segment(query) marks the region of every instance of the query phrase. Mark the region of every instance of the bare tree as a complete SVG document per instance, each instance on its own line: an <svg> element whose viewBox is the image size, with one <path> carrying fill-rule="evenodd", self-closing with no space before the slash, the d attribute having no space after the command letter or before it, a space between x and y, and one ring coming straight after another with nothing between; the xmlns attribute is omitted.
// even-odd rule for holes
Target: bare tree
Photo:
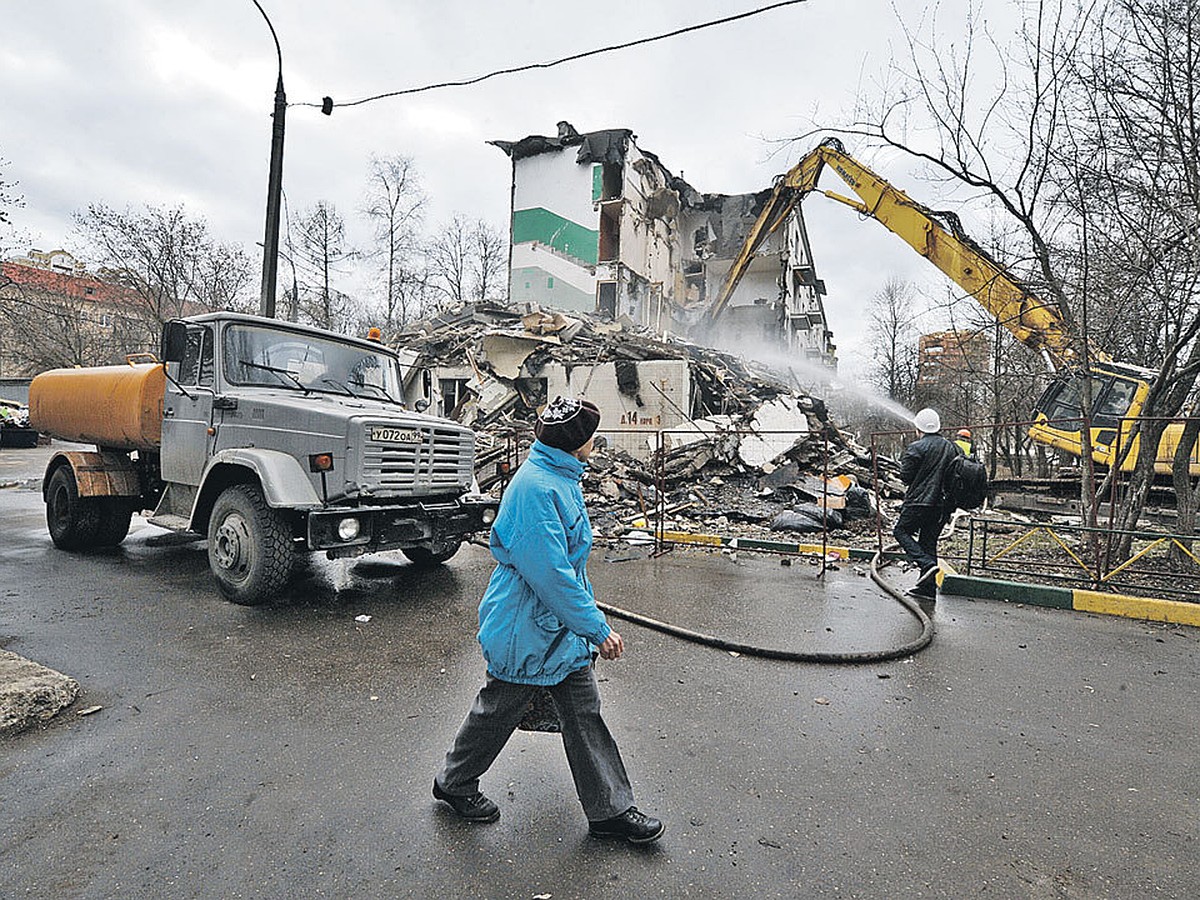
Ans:
<svg viewBox="0 0 1200 900"><path fill-rule="evenodd" d="M95 261L104 279L124 287L137 296L140 315L154 334L165 320L202 311L225 309L248 310L253 302L246 292L253 279L249 257L239 246L214 242L203 219L191 219L182 207L147 207L139 213L127 208L123 213L102 204L91 204L74 219L88 256Z"/></svg>
<svg viewBox="0 0 1200 900"><path fill-rule="evenodd" d="M988 32L975 2L966 8L964 37L954 41L938 34L936 7L928 30L909 32L908 64L897 66L890 82L900 94L885 97L877 108L845 131L874 139L928 165L935 178L971 189L1009 248L1008 268L1057 310L1077 344L1078 357L1084 368L1090 367L1089 298L1086 285L1073 276L1058 250L1079 247L1080 223L1058 200L1055 158L1068 132L1064 122L1074 93L1083 37L1094 27L1100 0L1041 0L1027 5L1022 60L1009 56ZM1090 430L1081 428L1081 497L1089 499L1097 494ZM976 79L980 53L990 49L991 62L1002 74L1000 90L979 88ZM1085 380L1080 403L1085 420L1090 421L1093 401L1090 382ZM1095 524L1095 506L1085 503L1088 524Z"/></svg>
<svg viewBox="0 0 1200 900"><path fill-rule="evenodd" d="M457 214L430 243L427 250L428 266L433 287L442 299L439 307L460 305L465 302L485 299L494 291L507 263L507 241L498 230L481 219L471 221L461 214Z"/></svg>
<svg viewBox="0 0 1200 900"><path fill-rule="evenodd" d="M334 330L345 327L353 316L349 296L334 287L334 278L342 274L340 266L350 258L351 252L346 246L344 223L333 205L325 201L319 201L315 206L297 215L292 224L295 235L294 263L299 271L299 305L301 318L319 327Z"/></svg>
<svg viewBox="0 0 1200 900"><path fill-rule="evenodd" d="M1045 298L1056 305L1078 339L1081 363L1089 368L1093 338L1115 354L1157 367L1137 430L1141 447L1157 447L1165 421L1193 397L1200 366L1200 275L1200 178L1197 173L1200 144L1200 52L1196 4L1190 0L1043 0L1028 5L1022 60L994 54L1005 77L998 95L973 97L974 54L991 41L972 6L965 44L910 33L909 68L897 74L904 96L886 98L877 112L846 130L871 137L928 163L942 177L973 189L1014 227L1006 237L1027 249L1010 264ZM1154 452L1142 452L1117 517L1117 524L1131 529L1139 518L1153 475ZM1199 496L1181 471L1191 447L1181 447L1176 460L1182 520L1191 522ZM1083 499L1097 496L1090 429L1082 428ZM1080 406L1085 423L1092 421L1092 384L1085 379ZM1085 503L1089 524L1094 523L1094 508Z"/></svg>
<svg viewBox="0 0 1200 900"><path fill-rule="evenodd" d="M453 218L429 244L426 253L433 287L440 297L439 308L461 305L468 297L468 258L471 249L470 226L464 216L456 214Z"/></svg>
<svg viewBox="0 0 1200 900"><path fill-rule="evenodd" d="M426 199L419 182L413 161L406 157L371 157L363 212L373 224L375 246L368 256L378 264L383 277L383 324L386 332L405 327L410 314L417 311L414 301L420 293L412 288L420 276L414 271L414 257L421 245L420 231Z"/></svg>
<svg viewBox="0 0 1200 900"><path fill-rule="evenodd" d="M119 364L129 353L157 350L157 331L150 328L137 309L126 303L75 295L38 284L24 284L5 278L0 287L0 338L6 374L30 375L51 368ZM106 286L96 281L96 291L104 292Z"/></svg>
<svg viewBox="0 0 1200 900"><path fill-rule="evenodd" d="M23 197L16 191L18 182L9 179L2 174L4 169L9 165L8 161L0 157L0 226L11 226L10 209L23 207Z"/></svg>
<svg viewBox="0 0 1200 900"><path fill-rule="evenodd" d="M508 242L506 237L497 229L480 218L474 224L471 234L473 251L469 259L469 270L471 275L473 294L476 299L483 300L489 299L499 288L502 276L507 268L508 252Z"/></svg>
<svg viewBox="0 0 1200 900"><path fill-rule="evenodd" d="M875 352L868 374L869 383L888 397L906 407L911 406L915 393L917 374L917 340L920 332L916 325L915 297L910 285L894 277L889 277L871 300L868 335Z"/></svg>
<svg viewBox="0 0 1200 900"><path fill-rule="evenodd" d="M1118 358L1134 359L1157 370L1135 431L1143 448L1158 448L1168 420L1195 401L1200 359L1200 11L1195 2L1163 2L1159 0L1111 0L1090 31L1072 70L1077 86L1055 162L1061 203L1079 223L1079 253L1073 258L1075 275L1093 299L1092 322L1104 329ZM1193 425L1184 431L1173 462L1180 532L1194 531L1200 488L1188 472L1197 429ZM1118 527L1133 529L1154 476L1155 452L1140 452L1118 518Z"/></svg>

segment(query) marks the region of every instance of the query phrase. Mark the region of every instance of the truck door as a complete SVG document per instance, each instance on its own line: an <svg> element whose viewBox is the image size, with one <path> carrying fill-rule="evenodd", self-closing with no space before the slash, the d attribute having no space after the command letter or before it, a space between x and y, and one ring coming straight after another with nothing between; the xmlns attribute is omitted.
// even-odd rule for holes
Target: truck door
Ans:
<svg viewBox="0 0 1200 900"><path fill-rule="evenodd" d="M214 391L213 354L213 333L209 326L189 325L187 331L187 349L175 375L178 385L168 379L165 390L160 458L161 473L164 481L198 486L212 448L213 437L209 432L212 425Z"/></svg>

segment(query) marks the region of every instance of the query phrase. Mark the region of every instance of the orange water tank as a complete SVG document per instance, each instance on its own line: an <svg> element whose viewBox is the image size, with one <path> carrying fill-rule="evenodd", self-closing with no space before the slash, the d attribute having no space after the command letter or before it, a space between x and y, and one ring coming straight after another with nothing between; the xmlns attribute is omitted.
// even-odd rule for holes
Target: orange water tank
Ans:
<svg viewBox="0 0 1200 900"><path fill-rule="evenodd" d="M36 376L31 383L29 399L30 423L38 431L63 440L97 444L101 447L128 450L138 449L145 450L157 449L160 445L165 376L162 364L129 365L49 370Z"/></svg>

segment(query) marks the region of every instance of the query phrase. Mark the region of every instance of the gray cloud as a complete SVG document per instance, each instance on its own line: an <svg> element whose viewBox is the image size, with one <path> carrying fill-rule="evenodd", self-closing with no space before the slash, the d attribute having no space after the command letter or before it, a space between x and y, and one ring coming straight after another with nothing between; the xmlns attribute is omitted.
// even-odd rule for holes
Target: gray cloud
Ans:
<svg viewBox="0 0 1200 900"><path fill-rule="evenodd" d="M509 212L509 161L485 141L551 133L564 118L583 131L626 126L667 165L704 191L741 192L764 188L808 147L781 148L767 140L846 120L863 87L883 71L901 34L889 6L876 0L811 1L718 29L480 85L382 101L324 116L304 105L288 109L284 186L293 211L322 199L335 203L353 230L368 158L373 153L412 156L432 201L429 218L442 221L459 212L504 226ZM0 151L27 202L14 216L14 226L32 230L43 249L69 243L72 212L98 200L114 206L182 203L206 217L217 238L253 246L261 240L276 62L268 29L250 0L191 4L132 0L44 0L6 6L0 80L5 87ZM263 0L282 42L286 86L291 103L318 102L325 93L342 100L554 58L731 14L730 3L717 0L610 1L602 6L553 0L415 2L411 0ZM845 356L862 340L862 308L888 275L938 282L940 276L877 226L840 209L828 216L811 212L817 267L830 286L829 317ZM925 4L920 0L899 0L900 14L915 22ZM988 0L1000 13L1012 7L1006 0Z"/></svg>

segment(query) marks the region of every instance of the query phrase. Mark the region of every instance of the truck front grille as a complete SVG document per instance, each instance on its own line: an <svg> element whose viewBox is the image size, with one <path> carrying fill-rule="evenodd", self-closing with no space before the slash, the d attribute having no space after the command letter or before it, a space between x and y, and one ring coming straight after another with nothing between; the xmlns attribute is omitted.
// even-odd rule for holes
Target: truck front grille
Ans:
<svg viewBox="0 0 1200 900"><path fill-rule="evenodd" d="M362 485L370 490L396 496L429 496L460 492L471 485L473 478L474 434L468 429L424 423L404 427L405 432L415 432L420 441L375 441L371 439L372 431L380 423L367 423L363 430Z"/></svg>

